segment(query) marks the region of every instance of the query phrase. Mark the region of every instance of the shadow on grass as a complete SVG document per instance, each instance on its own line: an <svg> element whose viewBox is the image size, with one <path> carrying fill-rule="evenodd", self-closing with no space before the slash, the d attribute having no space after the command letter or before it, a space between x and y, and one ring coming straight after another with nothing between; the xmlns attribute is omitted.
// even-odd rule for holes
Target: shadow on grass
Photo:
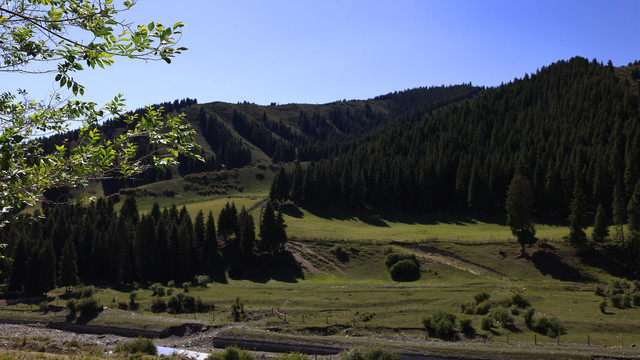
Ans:
<svg viewBox="0 0 640 360"><path fill-rule="evenodd" d="M296 283L300 280L304 279L304 274L301 266L295 259L291 252L287 251L274 255L260 255L244 261L244 263L231 263L228 269L228 277L235 280L247 280L258 283L266 283L271 280L289 283Z"/></svg>
<svg viewBox="0 0 640 360"><path fill-rule="evenodd" d="M599 268L614 276L627 277L631 275L626 269L625 264L615 258L624 258L623 250L613 247L608 249L606 248L602 251L593 248L589 248L579 251L577 254L583 263L589 266Z"/></svg>
<svg viewBox="0 0 640 360"><path fill-rule="evenodd" d="M563 262L561 258L554 253L540 250L533 253L530 258L536 268L544 275L549 275L554 279L565 281L583 282L596 281L593 278L583 275L579 270Z"/></svg>

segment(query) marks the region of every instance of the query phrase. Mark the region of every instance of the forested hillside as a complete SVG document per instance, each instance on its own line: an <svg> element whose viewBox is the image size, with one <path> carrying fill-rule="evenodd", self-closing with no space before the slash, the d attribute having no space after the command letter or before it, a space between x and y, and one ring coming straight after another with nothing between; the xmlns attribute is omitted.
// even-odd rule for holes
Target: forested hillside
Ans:
<svg viewBox="0 0 640 360"><path fill-rule="evenodd" d="M581 58L574 58L569 61L560 61L523 78L486 91L472 101L467 101L430 113L412 113L405 123L343 153L312 163L307 168L298 167L284 179L276 179L282 190L275 196L311 204L333 204L357 210L364 206L405 210L434 211L448 209L469 210L477 214L503 207L507 188L516 171L532 181L537 213L566 219L574 193L584 193L586 212L591 218L601 203L611 219L615 193L625 210L640 176L640 113L637 81L640 66L636 63L624 68L617 68Z"/></svg>

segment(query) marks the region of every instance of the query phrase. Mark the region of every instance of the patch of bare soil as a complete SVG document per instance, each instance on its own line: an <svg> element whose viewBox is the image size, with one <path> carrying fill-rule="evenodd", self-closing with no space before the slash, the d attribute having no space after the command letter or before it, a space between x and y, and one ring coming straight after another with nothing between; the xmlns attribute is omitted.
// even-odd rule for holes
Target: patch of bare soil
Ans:
<svg viewBox="0 0 640 360"><path fill-rule="evenodd" d="M505 275L492 269L472 262L462 258L452 253L435 248L424 246L418 246L406 244L400 244L400 245L419 253L419 256L429 260L438 262L479 276L490 275L501 277L505 277Z"/></svg>
<svg viewBox="0 0 640 360"><path fill-rule="evenodd" d="M345 269L334 262L326 258L308 246L307 244L299 242L290 242L287 246L287 250L291 252L297 262L307 271L315 275L326 275L333 276L332 273L336 271L341 272L345 272Z"/></svg>

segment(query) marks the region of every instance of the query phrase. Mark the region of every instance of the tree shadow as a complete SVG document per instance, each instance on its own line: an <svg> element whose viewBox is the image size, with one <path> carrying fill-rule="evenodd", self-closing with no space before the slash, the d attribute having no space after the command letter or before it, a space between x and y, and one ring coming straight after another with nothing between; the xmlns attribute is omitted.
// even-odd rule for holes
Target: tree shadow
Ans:
<svg viewBox="0 0 640 360"><path fill-rule="evenodd" d="M561 258L554 253L546 251L538 250L530 256L531 260L536 268L544 275L549 275L554 279L565 281L583 282L594 281L594 279L583 274L575 268L563 262Z"/></svg>
<svg viewBox="0 0 640 360"><path fill-rule="evenodd" d="M283 214L287 215L294 218L302 219L304 216L304 214L296 205L287 203L288 204L282 204L280 208Z"/></svg>
<svg viewBox="0 0 640 360"><path fill-rule="evenodd" d="M266 283L271 280L288 283L296 283L305 277L301 266L295 259L292 253L288 251L283 252L275 255L265 254L244 259L237 262L232 261L228 269L228 275L230 279L239 280L248 280L257 283Z"/></svg>
<svg viewBox="0 0 640 360"><path fill-rule="evenodd" d="M607 251L602 251L592 248L588 248L580 251L577 254L583 263L589 266L601 269L612 275L620 277L627 277L630 275L626 269L626 265L616 259L621 254L615 254L615 249Z"/></svg>

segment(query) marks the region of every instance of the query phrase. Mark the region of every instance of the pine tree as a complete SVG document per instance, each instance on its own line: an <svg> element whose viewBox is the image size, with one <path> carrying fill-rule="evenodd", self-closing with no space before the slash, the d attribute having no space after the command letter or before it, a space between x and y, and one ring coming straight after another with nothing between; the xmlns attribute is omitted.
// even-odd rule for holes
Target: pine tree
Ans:
<svg viewBox="0 0 640 360"><path fill-rule="evenodd" d="M624 230L624 226L627 220L627 210L625 206L624 193L617 184L614 188L613 201L612 207L613 209L613 221L616 228L616 235L618 240L621 244L625 244Z"/></svg>
<svg viewBox="0 0 640 360"><path fill-rule="evenodd" d="M11 292L19 293L23 292L27 278L27 254L25 249L24 240L19 238L15 247L13 254L13 260L11 263L11 270L9 278L8 287L8 291Z"/></svg>
<svg viewBox="0 0 640 360"><path fill-rule="evenodd" d="M237 233L238 226L237 213L235 206L235 204L227 202L221 211L218 218L217 230L217 234L226 242L228 242L232 234Z"/></svg>
<svg viewBox="0 0 640 360"><path fill-rule="evenodd" d="M533 193L530 182L520 174L516 174L513 178L507 192L506 197L505 207L507 214L507 223L510 227L513 234L521 246L521 252L525 255L525 246L534 244L536 242L534 222L531 210L533 206Z"/></svg>
<svg viewBox="0 0 640 360"><path fill-rule="evenodd" d="M66 286L66 292L69 292L70 287L75 286L79 282L77 262L77 255L74 243L71 239L67 239L64 246L59 264L59 286Z"/></svg>
<svg viewBox="0 0 640 360"><path fill-rule="evenodd" d="M269 200L265 206L263 210L259 227L259 231L260 239L259 246L260 250L274 254L278 244L275 244L276 220L274 209L272 204Z"/></svg>
<svg viewBox="0 0 640 360"><path fill-rule="evenodd" d="M205 270L206 264L206 229L205 225L204 214L201 209L197 214L194 221L194 243L193 245L195 250L197 261L195 272L197 273L201 273Z"/></svg>
<svg viewBox="0 0 640 360"><path fill-rule="evenodd" d="M604 208L602 204L598 205L598 206L594 222L592 237L593 241L603 244L609 235L608 220L607 222L606 214Z"/></svg>
<svg viewBox="0 0 640 360"><path fill-rule="evenodd" d="M129 218L134 226L138 224L139 218L139 214L137 208L136 200L134 196L128 195L126 198L120 211L120 216L124 217Z"/></svg>
<svg viewBox="0 0 640 360"><path fill-rule="evenodd" d="M255 227L253 218L243 206L238 216L239 230L239 245L241 253L245 255L252 253L255 242Z"/></svg>
<svg viewBox="0 0 640 360"><path fill-rule="evenodd" d="M588 243L584 229L588 224L588 219L586 211L586 199L579 182L575 182L573 196L570 207L571 212L569 216L570 227L569 242L576 247L583 247Z"/></svg>
<svg viewBox="0 0 640 360"><path fill-rule="evenodd" d="M207 218L206 224L205 241L206 246L205 249L206 258L205 267L207 271L212 276L215 268L214 262L218 257L218 243L216 234L215 221L213 215L211 211L209 211Z"/></svg>
<svg viewBox="0 0 640 360"><path fill-rule="evenodd" d="M631 268L636 271L640 270L640 181L638 181L634 188L631 199L629 202L627 209L628 217L628 226L629 234L627 246L628 251L627 252Z"/></svg>
<svg viewBox="0 0 640 360"><path fill-rule="evenodd" d="M275 228L275 243L277 247L277 252L282 252L288 239L287 238L286 229L287 225L285 224L282 212L278 211L275 223L276 227Z"/></svg>

